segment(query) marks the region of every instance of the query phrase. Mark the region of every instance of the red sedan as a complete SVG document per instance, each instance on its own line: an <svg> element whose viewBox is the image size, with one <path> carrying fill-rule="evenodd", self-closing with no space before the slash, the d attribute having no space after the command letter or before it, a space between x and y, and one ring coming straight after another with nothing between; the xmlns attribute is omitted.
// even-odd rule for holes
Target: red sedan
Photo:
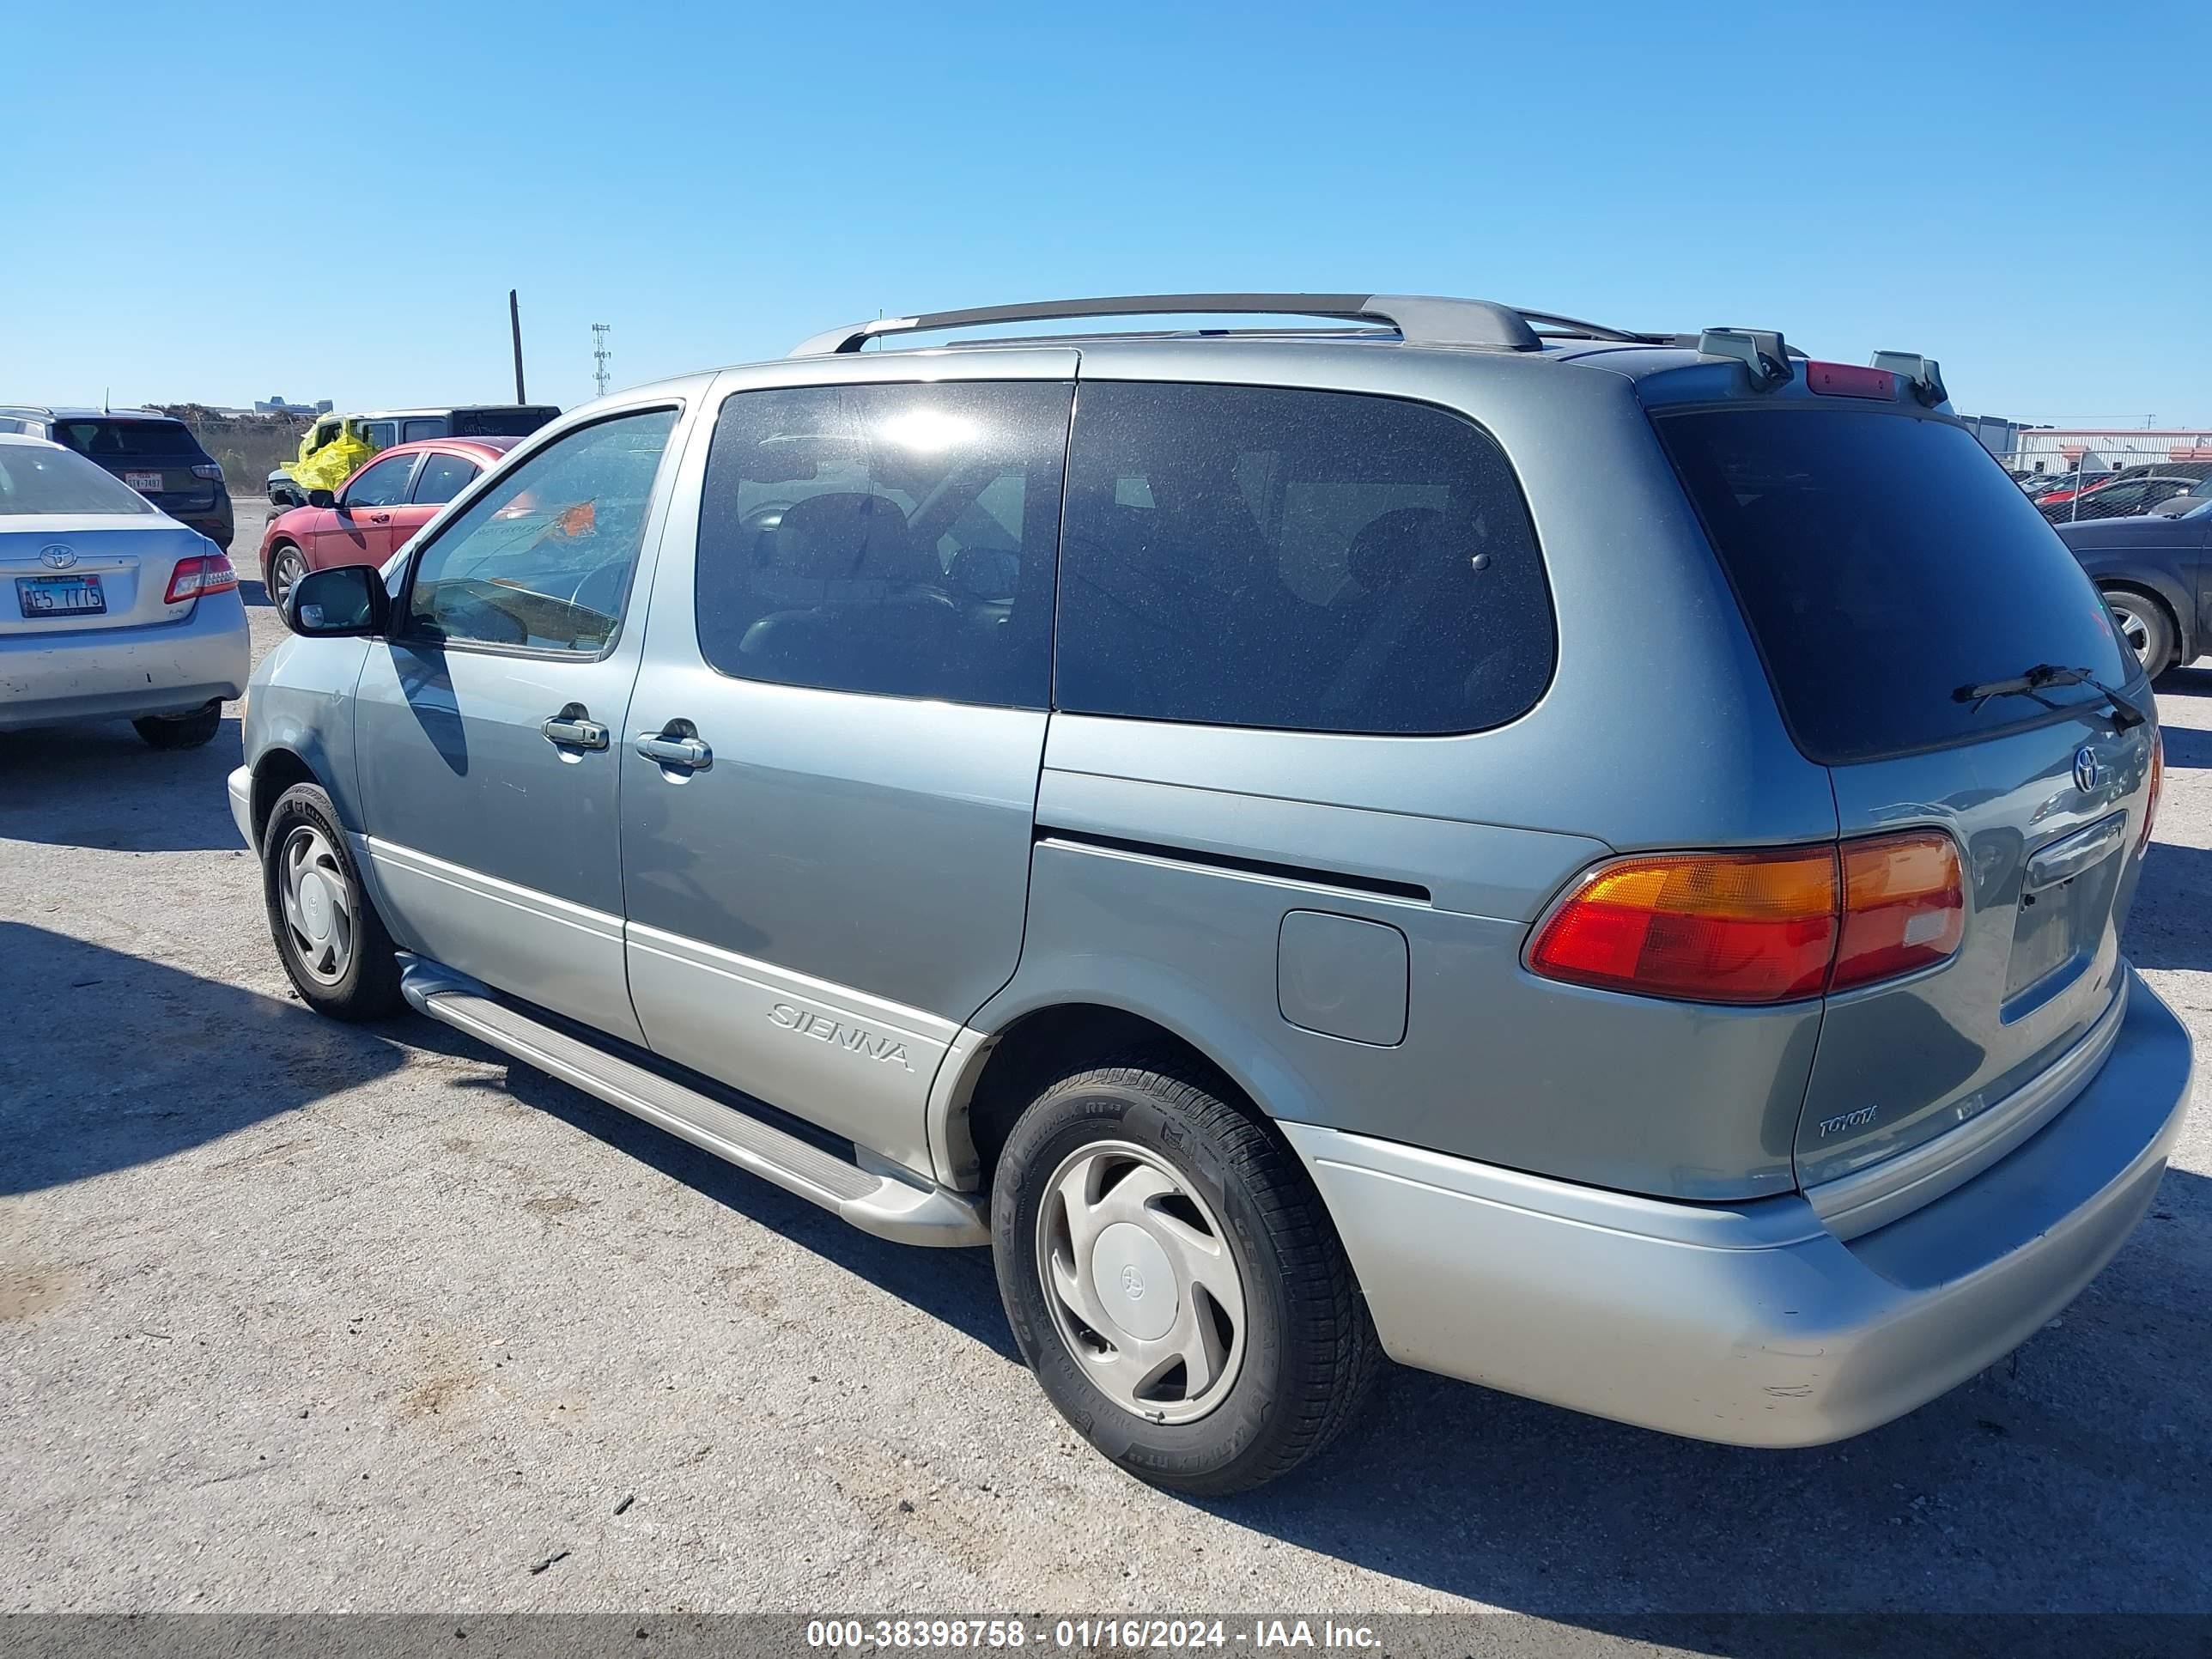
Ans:
<svg viewBox="0 0 2212 1659"><path fill-rule="evenodd" d="M280 609L293 584L308 570L352 563L380 564L426 525L440 510L520 441L515 436L429 439L396 445L378 452L322 504L289 509L271 519L263 538L259 557L266 592Z"/></svg>

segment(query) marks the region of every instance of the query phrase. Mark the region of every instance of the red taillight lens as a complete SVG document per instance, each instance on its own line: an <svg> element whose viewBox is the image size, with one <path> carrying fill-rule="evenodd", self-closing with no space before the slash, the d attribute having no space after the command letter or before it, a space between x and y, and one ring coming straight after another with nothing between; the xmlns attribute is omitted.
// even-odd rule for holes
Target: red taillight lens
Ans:
<svg viewBox="0 0 2212 1659"><path fill-rule="evenodd" d="M1834 848L1754 853L1670 855L1622 860L1591 872L1544 925L1528 953L1531 969L1547 978L1651 995L1735 1003L1776 1002L1820 994L1833 958L1838 919L1838 866Z"/></svg>
<svg viewBox="0 0 2212 1659"><path fill-rule="evenodd" d="M2146 854L2151 837L2162 787L2163 762L2163 744L2162 731L2154 731L2152 744L2148 788L2145 802L2143 820L2136 849L2137 856Z"/></svg>
<svg viewBox="0 0 2212 1659"><path fill-rule="evenodd" d="M1639 994L1723 1003L1773 1003L1812 997L1929 966L1955 952L1963 935L1965 893L1956 844L1939 832L1913 832L1842 843L1763 852L1632 857L1601 866L1583 877L1539 929L1527 958L1531 971L1547 978Z"/></svg>
<svg viewBox="0 0 2212 1659"><path fill-rule="evenodd" d="M1857 366L1810 361L1805 365L1808 389L1817 394L1893 400L1897 392L1897 377L1892 371Z"/></svg>
<svg viewBox="0 0 2212 1659"><path fill-rule="evenodd" d="M1843 843L1844 919L1830 989L1840 990L1910 972L1947 958L1957 949L1964 933L1964 896L1961 866L1956 845L1948 835L1931 832L1894 836Z"/></svg>
<svg viewBox="0 0 2212 1659"><path fill-rule="evenodd" d="M180 560L176 565L165 595L165 604L175 605L202 596L236 588L239 582L234 568L225 555L220 553Z"/></svg>

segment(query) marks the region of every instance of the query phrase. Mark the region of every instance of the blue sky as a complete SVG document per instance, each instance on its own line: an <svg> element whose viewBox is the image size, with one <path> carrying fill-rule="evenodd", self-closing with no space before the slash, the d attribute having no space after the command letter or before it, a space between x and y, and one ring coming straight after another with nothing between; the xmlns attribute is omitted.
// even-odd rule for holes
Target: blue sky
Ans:
<svg viewBox="0 0 2212 1659"><path fill-rule="evenodd" d="M875 313L1088 293L1220 289L1357 289L1469 294L1639 327L1778 326L1814 355L1856 362L1881 346L1938 355L1961 410L2030 419L2212 423L2211 6L1911 5L1189 7L563 4L21 6L0 37L0 99L10 132L0 174L0 399L333 398L344 408L509 396L505 293L520 289L532 398L571 404L591 393L591 323L611 323L617 384L770 355L823 326Z"/></svg>

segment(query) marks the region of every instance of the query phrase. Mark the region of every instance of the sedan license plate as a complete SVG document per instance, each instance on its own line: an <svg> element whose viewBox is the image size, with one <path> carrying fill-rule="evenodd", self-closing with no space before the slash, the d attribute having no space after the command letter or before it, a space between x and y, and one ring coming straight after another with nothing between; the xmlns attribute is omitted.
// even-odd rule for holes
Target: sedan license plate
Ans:
<svg viewBox="0 0 2212 1659"><path fill-rule="evenodd" d="M98 574L16 579L15 583L21 615L27 618L100 614L106 611L106 598Z"/></svg>
<svg viewBox="0 0 2212 1659"><path fill-rule="evenodd" d="M161 493L164 488L163 473L156 471L125 471L123 480L129 488L142 493Z"/></svg>

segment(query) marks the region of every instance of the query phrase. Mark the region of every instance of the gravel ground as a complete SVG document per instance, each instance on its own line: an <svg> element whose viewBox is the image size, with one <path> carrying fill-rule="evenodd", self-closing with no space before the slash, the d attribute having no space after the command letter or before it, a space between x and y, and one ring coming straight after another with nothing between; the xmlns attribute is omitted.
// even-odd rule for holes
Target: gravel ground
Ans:
<svg viewBox="0 0 2212 1659"><path fill-rule="evenodd" d="M1117 1474L1061 1426L1012 1352L985 1254L919 1252L881 1243L427 1020L348 1030L312 1018L288 992L264 931L253 863L236 844L221 781L239 754L234 723L203 751L157 755L120 725L0 738L0 996L13 1015L0 1083L0 1610L1369 1610L1497 1607L1618 1633L1665 1611L2189 1609L2212 1607L2212 1329L2204 1319L2212 1140L2202 1097L2150 1220L2075 1308L2008 1360L1901 1422L1835 1449L1760 1455L1674 1440L1408 1372L1397 1375L1374 1419L1323 1462L1255 1496L1200 1504L1156 1493ZM2165 685L2168 790L2129 947L2202 1041L2212 1012L2212 671ZM281 631L257 584L248 588L258 647ZM240 568L258 544L258 514L240 510Z"/></svg>

